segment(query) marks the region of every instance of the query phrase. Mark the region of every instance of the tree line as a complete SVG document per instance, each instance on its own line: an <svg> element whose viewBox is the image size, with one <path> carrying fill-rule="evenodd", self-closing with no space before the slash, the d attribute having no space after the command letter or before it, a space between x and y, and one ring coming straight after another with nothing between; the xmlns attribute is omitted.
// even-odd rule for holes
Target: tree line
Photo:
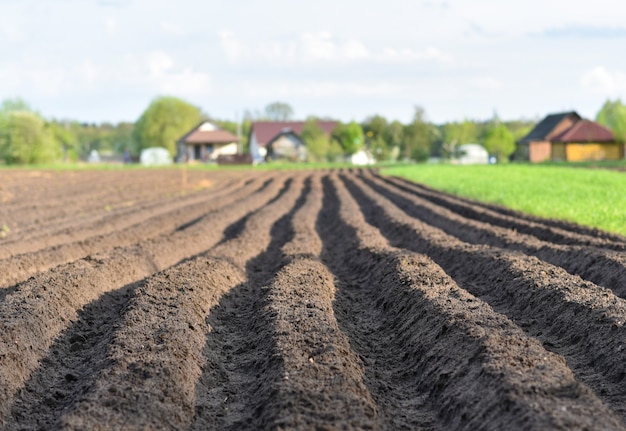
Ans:
<svg viewBox="0 0 626 431"><path fill-rule="evenodd" d="M179 98L166 96L154 98L136 122L90 124L67 120L46 119L21 99L6 99L0 106L0 161L6 164L38 164L62 161L69 162L84 159L94 150L117 159L126 152L136 159L142 149L155 146L166 148L172 155L176 154L176 141L200 122L207 119L236 135L241 135L245 150L252 123L259 120L280 121L293 121L294 112L291 106L282 102L274 102L267 105L263 111L245 111L240 121L212 119L199 108ZM486 121L467 120L437 124L428 121L424 108L416 107L411 121L407 123L387 119L380 115L373 115L360 122L352 121L348 123L337 122L337 126L330 135L323 132L316 117L307 118L302 134L311 161L335 161L367 148L378 161L426 161L429 157L450 158L458 156L458 146L469 143L480 143L500 162L506 161L515 152L515 143L531 130L536 122L527 120L503 121L496 116ZM626 106L618 99L607 100L596 116L596 121L612 129L618 139L626 140Z"/></svg>

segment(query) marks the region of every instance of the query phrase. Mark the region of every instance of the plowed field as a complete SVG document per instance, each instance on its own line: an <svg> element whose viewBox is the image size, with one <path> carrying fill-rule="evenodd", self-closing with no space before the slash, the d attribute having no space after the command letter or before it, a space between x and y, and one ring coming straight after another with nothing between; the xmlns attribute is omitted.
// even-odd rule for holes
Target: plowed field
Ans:
<svg viewBox="0 0 626 431"><path fill-rule="evenodd" d="M184 183L176 170L68 172L0 171L0 423L5 430L167 429L186 430L329 429L626 430L626 238L557 221L545 220L447 195L428 188L363 170L282 172L189 172Z"/></svg>

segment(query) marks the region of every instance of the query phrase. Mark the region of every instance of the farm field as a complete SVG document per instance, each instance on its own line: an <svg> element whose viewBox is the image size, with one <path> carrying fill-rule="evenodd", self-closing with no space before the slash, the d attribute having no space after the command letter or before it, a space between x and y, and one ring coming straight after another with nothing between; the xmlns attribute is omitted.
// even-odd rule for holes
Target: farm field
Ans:
<svg viewBox="0 0 626 431"><path fill-rule="evenodd" d="M1 429L148 429L205 430L309 429L626 430L626 238L619 235L531 216L463 199L368 170L266 171L189 171L184 182L178 169L112 171L46 171L8 170L0 172L0 418Z"/></svg>

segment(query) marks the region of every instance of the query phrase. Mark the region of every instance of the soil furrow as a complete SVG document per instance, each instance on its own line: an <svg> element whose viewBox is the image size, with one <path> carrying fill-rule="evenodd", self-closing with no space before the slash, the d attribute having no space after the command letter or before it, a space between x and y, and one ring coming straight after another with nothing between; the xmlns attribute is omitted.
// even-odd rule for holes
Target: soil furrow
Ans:
<svg viewBox="0 0 626 431"><path fill-rule="evenodd" d="M264 376L265 363L272 360L270 352L272 340L267 331L267 319L262 310L264 287L282 264L280 247L292 237L291 217L301 207L308 192L306 186L297 201L290 208L284 207L278 219L268 211L250 216L241 234L218 245L211 251L212 255L222 255L231 261L238 262L245 271L247 281L228 292L211 311L207 319L210 328L203 351L206 363L196 389L196 412L191 429L259 429L249 425L254 421L255 409L255 394L264 388ZM263 246L263 251L254 257L249 254L242 256L242 249L250 240ZM299 173L295 178L301 187L303 179ZM266 226L259 231L259 222Z"/></svg>
<svg viewBox="0 0 626 431"><path fill-rule="evenodd" d="M201 374L204 363L202 352L205 342L205 335L210 329L206 322L206 315L225 293L246 280L242 270L226 260L212 257L200 256L152 276L136 291L110 341L96 357L107 359L90 370L90 375L78 397L54 412L50 420L58 427L68 430L101 429L184 429L191 423L195 408L195 385Z"/></svg>
<svg viewBox="0 0 626 431"><path fill-rule="evenodd" d="M110 173L102 173L96 178L80 178L88 183L86 185L76 181L70 186L63 187L40 194L32 193L16 199L14 205L8 205L2 212L2 217L10 220L17 220L19 228L27 230L29 225L38 227L52 223L58 224L75 217L74 208L80 207L83 215L98 212L106 205L112 208L122 206L131 197L139 201L146 201L171 197L171 193L180 192L181 183L173 178L171 174L164 171L158 188L152 182L156 179L147 175L147 179L137 178L131 182L124 181L123 177ZM110 183L107 179L113 180L119 184ZM19 215L25 213L25 218Z"/></svg>
<svg viewBox="0 0 626 431"><path fill-rule="evenodd" d="M285 181L284 177L271 183L262 193L255 194L243 201L227 205L204 221L184 231L152 239L137 245L113 250L107 254L93 258L89 257L51 270L36 276L23 283L0 304L0 386L0 418L4 417L14 394L24 383L60 332L76 319L78 310L104 293L144 278L181 260L205 251L218 242L221 233L226 226L256 208L260 208L277 193Z"/></svg>
<svg viewBox="0 0 626 431"><path fill-rule="evenodd" d="M528 235L518 233L512 230L491 225L465 217L397 188L392 187L381 181L364 178L365 182L376 191L382 194L408 214L442 230L468 243L485 244L502 248L519 250L537 257L552 264L563 268L574 275L579 275L583 278L613 290L616 295L626 297L626 253L600 249L593 247L559 245L540 240Z"/></svg>
<svg viewBox="0 0 626 431"><path fill-rule="evenodd" d="M38 430L62 429L58 419L61 413L87 392L94 383L99 370L103 368L109 361L107 357L107 347L112 341L114 330L122 325L121 317L130 298L135 294L138 282L104 294L84 307L78 314L78 319L62 332L50 347L48 353L40 362L39 366L33 373L17 395L3 429Z"/></svg>
<svg viewBox="0 0 626 431"><path fill-rule="evenodd" d="M282 260L286 263L271 280L262 299L262 311L268 318L267 336L273 339L273 348L269 353L272 360L266 362L261 374L268 376L265 383L255 393L256 402L254 406L257 413L249 429L377 429L381 427L376 418L376 407L363 381L363 367L357 355L351 350L348 340L338 327L332 307L335 289L332 275L319 260L322 244L314 229L322 203L322 192L319 175L312 178L311 190L304 205L292 217L293 238L281 248Z"/></svg>
<svg viewBox="0 0 626 431"><path fill-rule="evenodd" d="M251 190L246 179L234 180L224 186L182 196L176 198L134 204L124 208L108 212L103 209L97 216L75 220L70 220L66 227L55 224L47 227L42 227L33 230L27 234L7 237L0 248L0 260L14 255L37 251L46 247L53 247L65 244L72 243L103 235L116 234L118 230L122 230L141 223L152 222L157 217L162 217L166 214L185 208L190 212L202 208L203 204L231 192L237 193L237 190ZM74 207L73 211L80 211L80 207Z"/></svg>
<svg viewBox="0 0 626 431"><path fill-rule="evenodd" d="M132 299L120 327L116 332L108 353L110 365L102 370L91 391L65 414L62 421L66 429L94 429L105 420L114 428L135 429L180 429L189 425L193 418L195 397L194 390L203 365L201 354L208 329L205 320L210 309L215 306L224 294L246 280L241 264L264 250L268 243L272 224L293 206L302 189L302 180L296 178L282 195L250 216L240 236L220 245L203 255L165 270L149 278L137 291L136 297ZM248 239L246 248L241 249L241 239ZM257 241L249 241L252 234Z"/></svg>
<svg viewBox="0 0 626 431"><path fill-rule="evenodd" d="M176 208L166 211L162 211L146 220L142 220L126 228L113 230L112 232L102 233L85 239L70 243L56 245L52 247L28 253L21 254L0 260L0 265L13 270L0 273L0 288L9 286L22 281L35 273L44 271L55 266L75 260L90 254L101 253L116 247L126 246L149 239L169 231L186 229L197 223L222 207L247 196L256 191L254 186L250 183L247 187L232 190L227 188L225 193L217 193L204 197L202 201L180 208ZM193 217L193 223L188 222Z"/></svg>
<svg viewBox="0 0 626 431"><path fill-rule="evenodd" d="M339 181L325 183L330 202L324 206L327 219L339 222L320 224L326 252L325 260L344 282L337 295L338 308L344 309L346 329L361 348L366 366L374 374L373 382L395 384L385 391L402 397L376 400L391 422L389 429L408 429L426 425L410 423L417 415L407 414L408 406L415 408L420 405L434 409L447 429L624 429L620 421L588 388L577 381L561 357L546 351L538 341L527 336L505 316L496 313L485 303L458 287L452 279L427 256L390 248L378 231L365 222L359 207ZM390 379L381 381L385 373Z"/></svg>
<svg viewBox="0 0 626 431"><path fill-rule="evenodd" d="M457 281L461 287L492 305L497 311L507 315L528 333L540 339L548 349L563 355L578 378L587 384L626 420L626 410L622 402L626 377L626 350L623 345L626 339L626 301L615 296L611 291L567 273L562 269L517 252L467 244L437 229L409 216L383 196L351 177L347 183L350 190L360 203L360 207L369 222L380 228L395 246L404 247L429 256Z"/></svg>
<svg viewBox="0 0 626 431"><path fill-rule="evenodd" d="M509 209L475 201L444 193L422 185L415 184L401 178L385 177L379 177L393 185L451 210L465 217L474 219L534 236L542 240L558 244L571 245L588 245L618 250L626 250L626 238L619 235L601 231L597 229L589 228L564 221L541 218L525 214Z"/></svg>
<svg viewBox="0 0 626 431"><path fill-rule="evenodd" d="M29 238L34 235L41 237L40 233L64 232L100 220L106 221L117 215L122 216L136 207L153 206L179 199L186 199L185 195L194 195L196 191L207 187L220 188L229 177L225 175L217 175L210 181L201 177L187 183L186 188L180 181L180 174L170 171L155 171L154 173L142 176L135 175L132 179L122 175L120 179L113 173L109 173L96 180L81 178L84 182L74 180L73 187L60 188L62 195L54 194L33 197L33 191L13 197L20 205L11 209L11 205L0 207L0 222L11 226L11 235L5 238L5 242L18 241ZM108 185L110 181L120 182L116 185L100 186L102 182ZM104 189L106 193L102 195L99 189ZM87 196L80 196L86 192Z"/></svg>

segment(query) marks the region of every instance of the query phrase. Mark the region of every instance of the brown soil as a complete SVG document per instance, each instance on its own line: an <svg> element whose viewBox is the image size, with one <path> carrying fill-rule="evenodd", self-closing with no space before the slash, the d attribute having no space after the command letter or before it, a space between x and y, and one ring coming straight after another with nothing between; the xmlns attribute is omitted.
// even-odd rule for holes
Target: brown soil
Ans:
<svg viewBox="0 0 626 431"><path fill-rule="evenodd" d="M174 430L311 429L499 429L626 430L626 238L554 220L545 220L455 197L367 170L271 173L190 171L186 185L177 170L100 172L7 171L0 173L0 228L6 225L0 248L0 425L6 430L163 429Z"/></svg>

